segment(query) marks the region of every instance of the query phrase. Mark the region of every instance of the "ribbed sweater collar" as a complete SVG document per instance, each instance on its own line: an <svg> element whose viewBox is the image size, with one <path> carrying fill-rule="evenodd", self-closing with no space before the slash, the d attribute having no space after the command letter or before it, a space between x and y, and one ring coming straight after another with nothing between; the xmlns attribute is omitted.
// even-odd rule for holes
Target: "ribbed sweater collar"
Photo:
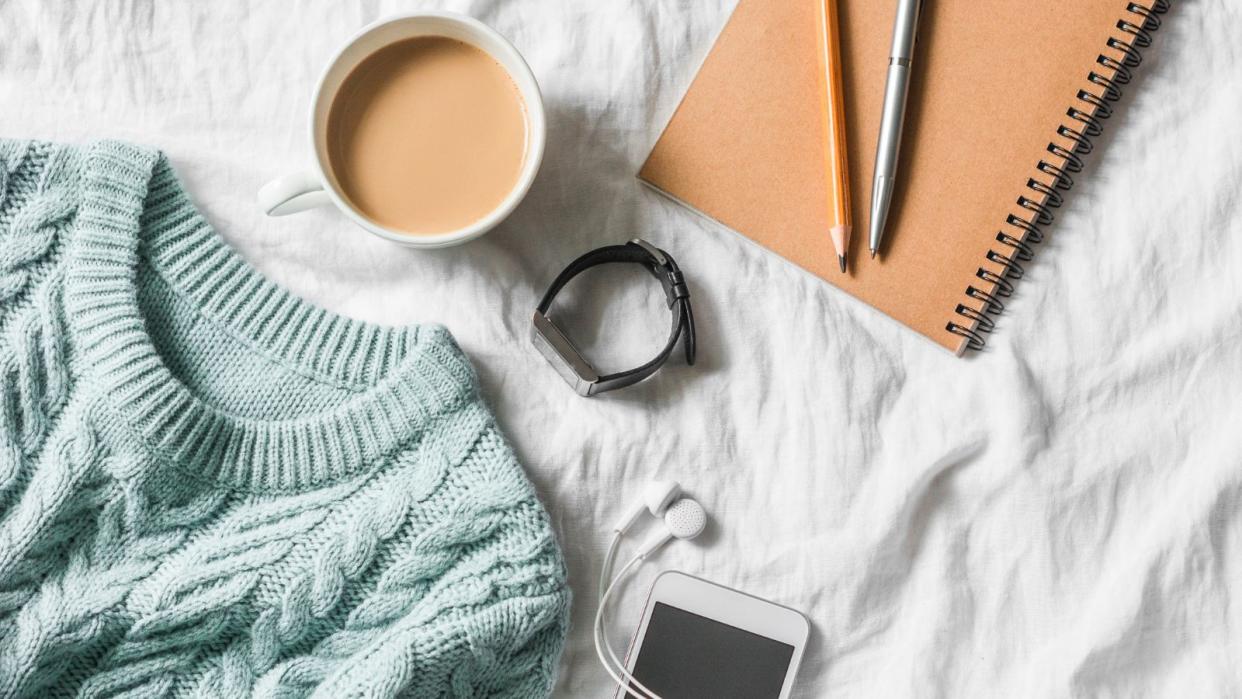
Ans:
<svg viewBox="0 0 1242 699"><path fill-rule="evenodd" d="M68 252L65 304L82 362L106 396L106 403L152 449L196 478L213 478L231 487L251 491L296 491L326 485L362 471L427 428L436 417L473 394L473 372L445 329L439 326L389 328L347 319L316 307L276 287L240 258L216 233L189 200L166 159L157 152L111 141L88 147L82 172L82 196ZM290 420L264 420L231 415L201 400L169 370L154 346L139 305L136 283L139 260L144 257L180 296L202 315L254 350L315 377L332 377L353 394L329 412Z"/></svg>

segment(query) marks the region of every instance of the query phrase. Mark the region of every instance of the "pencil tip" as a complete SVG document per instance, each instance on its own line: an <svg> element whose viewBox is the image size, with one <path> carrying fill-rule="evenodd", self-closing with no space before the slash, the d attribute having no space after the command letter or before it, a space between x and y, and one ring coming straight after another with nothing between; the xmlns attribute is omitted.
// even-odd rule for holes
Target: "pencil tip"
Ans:
<svg viewBox="0 0 1242 699"><path fill-rule="evenodd" d="M847 268L846 259L845 255L838 255L840 270L843 273L845 273Z"/></svg>

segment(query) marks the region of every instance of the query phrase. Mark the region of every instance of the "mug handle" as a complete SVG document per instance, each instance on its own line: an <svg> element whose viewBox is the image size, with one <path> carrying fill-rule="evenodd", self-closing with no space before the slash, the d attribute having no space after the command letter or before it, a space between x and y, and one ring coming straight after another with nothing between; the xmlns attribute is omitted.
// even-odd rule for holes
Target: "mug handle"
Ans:
<svg viewBox="0 0 1242 699"><path fill-rule="evenodd" d="M270 181L259 190L257 197L260 206L267 216L280 216L296 213L330 203L329 198L317 176L312 172L306 171L283 176Z"/></svg>

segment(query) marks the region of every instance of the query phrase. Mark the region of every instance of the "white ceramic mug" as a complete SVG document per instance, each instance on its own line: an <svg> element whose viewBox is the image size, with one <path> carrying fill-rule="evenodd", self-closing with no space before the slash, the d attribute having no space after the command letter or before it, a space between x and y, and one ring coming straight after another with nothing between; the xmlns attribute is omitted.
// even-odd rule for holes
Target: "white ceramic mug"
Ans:
<svg viewBox="0 0 1242 699"><path fill-rule="evenodd" d="M478 237L495 227L517 206L532 185L542 160L546 138L546 121L541 94L531 70L517 50L498 33L478 20L454 13L426 11L387 18L366 26L347 42L330 62L320 79L311 103L310 132L314 167L307 171L277 178L260 189L258 199L264 212L273 216L289 214L328 204L334 205L360 227L390 241L415 248L440 248L460 244ZM369 219L351 205L342 192L330 165L327 147L327 122L333 99L345 79L360 62L380 49L397 41L426 35L443 36L467 43L484 51L506 69L518 89L525 104L527 136L525 156L518 179L505 199L487 215L460 229L443 233L413 235L385 227Z"/></svg>

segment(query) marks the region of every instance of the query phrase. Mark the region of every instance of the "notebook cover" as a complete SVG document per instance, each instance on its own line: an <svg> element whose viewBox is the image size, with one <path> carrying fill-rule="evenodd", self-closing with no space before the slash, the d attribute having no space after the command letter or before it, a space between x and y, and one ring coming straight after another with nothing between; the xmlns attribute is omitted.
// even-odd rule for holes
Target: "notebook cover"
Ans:
<svg viewBox="0 0 1242 699"><path fill-rule="evenodd" d="M962 353L966 340L946 329L948 323L972 324L955 310L961 304L979 310L983 303L965 294L970 285L990 294L994 285L976 276L981 266L1002 274L1004 267L985 260L1001 231L1021 239L1024 231L1006 223L1009 213L1032 219L1032 214L1017 204L1018 195L1039 198L1025 186L1029 178L1052 183L1036 166L1041 159L1060 166L1064 161L1046 150L1050 142L1073 145L1056 133L1059 124L1081 125L1067 117L1068 107L1091 108L1075 99L1079 90L1104 91L1086 80L1089 72L1112 73L1096 61L1101 53L1120 60L1123 53L1106 47L1121 17L1140 22L1123 0L1080 0L1072 3L1031 0L928 0L923 7L894 202L879 259L871 260L866 245L871 178L896 1L839 0L855 233L849 247L850 273L842 276L828 235L816 37L816 0L741 0L638 175L649 184L775 252L955 352Z"/></svg>

